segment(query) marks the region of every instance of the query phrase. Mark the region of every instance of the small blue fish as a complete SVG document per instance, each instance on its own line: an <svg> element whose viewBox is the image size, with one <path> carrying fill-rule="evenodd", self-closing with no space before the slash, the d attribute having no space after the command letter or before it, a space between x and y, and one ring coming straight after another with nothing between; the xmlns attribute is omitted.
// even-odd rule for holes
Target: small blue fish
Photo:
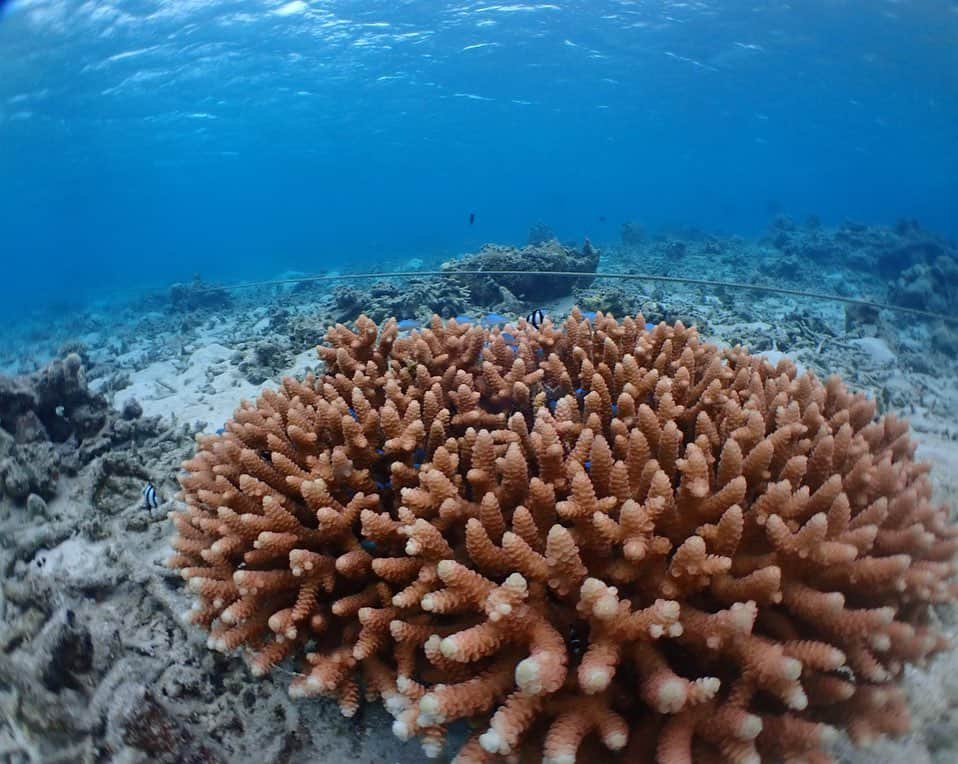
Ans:
<svg viewBox="0 0 958 764"><path fill-rule="evenodd" d="M583 311L582 314L584 318L590 321L595 320L597 313L594 311Z"/></svg>
<svg viewBox="0 0 958 764"><path fill-rule="evenodd" d="M159 506L159 498L154 485L148 481L141 491L143 499L142 509L152 510Z"/></svg>
<svg viewBox="0 0 958 764"><path fill-rule="evenodd" d="M475 319L470 316L466 315L457 315L454 319L457 323L462 324L469 324L474 323Z"/></svg>
<svg viewBox="0 0 958 764"><path fill-rule="evenodd" d="M364 539L359 542L363 549L370 553L374 553L377 552L377 546L375 542L369 539Z"/></svg>
<svg viewBox="0 0 958 764"><path fill-rule="evenodd" d="M512 345L516 344L516 339L514 335L510 333L506 332L502 332L500 335L504 341L508 345Z"/></svg>
<svg viewBox="0 0 958 764"><path fill-rule="evenodd" d="M653 331L656 325L654 323L648 322L645 325L645 329L650 332Z"/></svg>
<svg viewBox="0 0 958 764"><path fill-rule="evenodd" d="M411 318L399 320L397 326L401 331L413 330L422 328L423 323L417 319Z"/></svg>
<svg viewBox="0 0 958 764"><path fill-rule="evenodd" d="M484 325L489 326L506 323L510 320L501 314L493 313L488 313L483 317L482 322Z"/></svg>
<svg viewBox="0 0 958 764"><path fill-rule="evenodd" d="M225 427L221 427L216 429L216 431L215 431L217 435L223 435L225 431Z"/></svg>

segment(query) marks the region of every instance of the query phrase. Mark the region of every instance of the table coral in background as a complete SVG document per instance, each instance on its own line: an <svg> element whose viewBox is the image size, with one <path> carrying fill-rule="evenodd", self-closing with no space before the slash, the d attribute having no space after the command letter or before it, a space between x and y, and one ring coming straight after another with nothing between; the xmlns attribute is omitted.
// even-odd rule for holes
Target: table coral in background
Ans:
<svg viewBox="0 0 958 764"><path fill-rule="evenodd" d="M291 694L334 696L349 716L363 696L383 699L400 738L419 736L428 755L443 751L447 724L468 718L475 728L457 761L542 760L556 764L594 756L620 761L822 761L838 727L860 742L908 728L907 707L897 682L907 662L921 662L946 645L932 627L931 605L955 598L953 558L958 535L945 507L933 505L925 466L914 461L906 423L890 415L876 420L874 403L781 361L776 368L738 347L722 352L679 323L646 329L644 318L585 317L576 310L562 323L488 328L435 318L424 330L401 336L394 320L330 328L320 353L327 370L243 404L222 435L202 436L181 480L185 508L172 514L177 533L170 565L179 569L197 598L188 619L209 629L211 648L242 650L256 675L291 656L302 663Z"/></svg>

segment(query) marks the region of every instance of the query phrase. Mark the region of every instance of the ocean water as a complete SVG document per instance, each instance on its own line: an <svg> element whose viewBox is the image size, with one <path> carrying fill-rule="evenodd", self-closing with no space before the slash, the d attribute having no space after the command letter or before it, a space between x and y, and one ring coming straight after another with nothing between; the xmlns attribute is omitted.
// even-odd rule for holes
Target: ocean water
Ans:
<svg viewBox="0 0 958 764"><path fill-rule="evenodd" d="M601 0L534 2L351 0L13 0L0 10L0 226L5 277L0 282L0 312L10 316L51 305L60 311L109 290L134 290L199 275L224 282L416 257L432 260L475 249L487 241L522 243L531 223L546 222L562 239L616 241L623 221L637 220L647 229L690 228L754 236L778 213L817 216L827 225L849 218L876 224L911 216L943 235L958 235L958 3L932 0L650 2Z"/></svg>

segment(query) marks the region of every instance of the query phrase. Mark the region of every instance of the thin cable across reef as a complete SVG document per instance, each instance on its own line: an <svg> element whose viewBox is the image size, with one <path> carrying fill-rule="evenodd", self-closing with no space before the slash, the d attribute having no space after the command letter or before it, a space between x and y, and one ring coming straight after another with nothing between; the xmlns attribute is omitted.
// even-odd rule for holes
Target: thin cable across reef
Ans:
<svg viewBox="0 0 958 764"><path fill-rule="evenodd" d="M947 644L932 628L932 606L956 597L953 562L958 535L945 506L933 506L926 466L915 462L907 424L891 415L876 419L874 402L848 392L836 377L824 383L785 360L775 366L738 348L721 351L679 323L647 329L642 316L621 321L600 313L591 321L576 310L560 325L533 326L522 320L502 330L434 318L428 328L404 335L393 318L380 327L367 318L331 328L320 351L326 373L293 380L240 407L222 435L202 436L181 480L185 507L171 515L176 530L170 566L180 571L197 599L187 619L208 629L211 648L242 651L257 676L289 657L301 663L290 694L334 696L346 716L356 712L361 697L383 699L399 738L418 736L430 757L444 751L448 724L467 718L475 728L455 761L636 762L824 762L838 727L861 743L908 727L907 706L898 682L906 663L922 663Z"/></svg>
<svg viewBox="0 0 958 764"><path fill-rule="evenodd" d="M958 316L828 293L744 282L736 282L690 277L630 272L596 272L525 270L450 270L378 272L307 276L283 279L245 282L197 290L197 294L209 293L225 290L235 290L313 282L363 280L391 278L436 277L454 278L458 276L521 276L536 275L563 278L604 278L637 281L641 280L704 286L794 296L823 301L854 305L951 323L958 323Z"/></svg>

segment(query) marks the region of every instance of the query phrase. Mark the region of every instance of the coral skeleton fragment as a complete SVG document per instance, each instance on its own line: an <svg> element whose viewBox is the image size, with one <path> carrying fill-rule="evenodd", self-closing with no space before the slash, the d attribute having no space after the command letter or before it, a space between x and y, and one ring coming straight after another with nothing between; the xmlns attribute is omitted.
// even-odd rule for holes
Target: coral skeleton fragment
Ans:
<svg viewBox="0 0 958 764"><path fill-rule="evenodd" d="M302 662L291 695L336 697L344 714L354 715L362 698L383 700L400 739L419 738L427 756L444 751L448 724L465 719L474 728L455 761L654 761L670 764L799 760L823 762L838 727L859 743L908 728L907 708L897 680L907 662L922 662L946 645L933 628L932 605L954 599L953 564L958 535L945 506L933 506L926 466L914 461L906 423L890 415L877 419L875 404L832 378L823 383L783 359L776 367L738 347L721 351L681 324L647 327L644 318L586 317L576 309L562 324L517 322L501 328L434 319L423 330L401 333L395 320L331 327L319 352L327 370L243 403L221 435L202 436L181 480L185 508L171 514L176 531L169 565L179 570L197 599L188 620L209 630L209 646L226 652L240 648L257 676L289 657Z"/></svg>

